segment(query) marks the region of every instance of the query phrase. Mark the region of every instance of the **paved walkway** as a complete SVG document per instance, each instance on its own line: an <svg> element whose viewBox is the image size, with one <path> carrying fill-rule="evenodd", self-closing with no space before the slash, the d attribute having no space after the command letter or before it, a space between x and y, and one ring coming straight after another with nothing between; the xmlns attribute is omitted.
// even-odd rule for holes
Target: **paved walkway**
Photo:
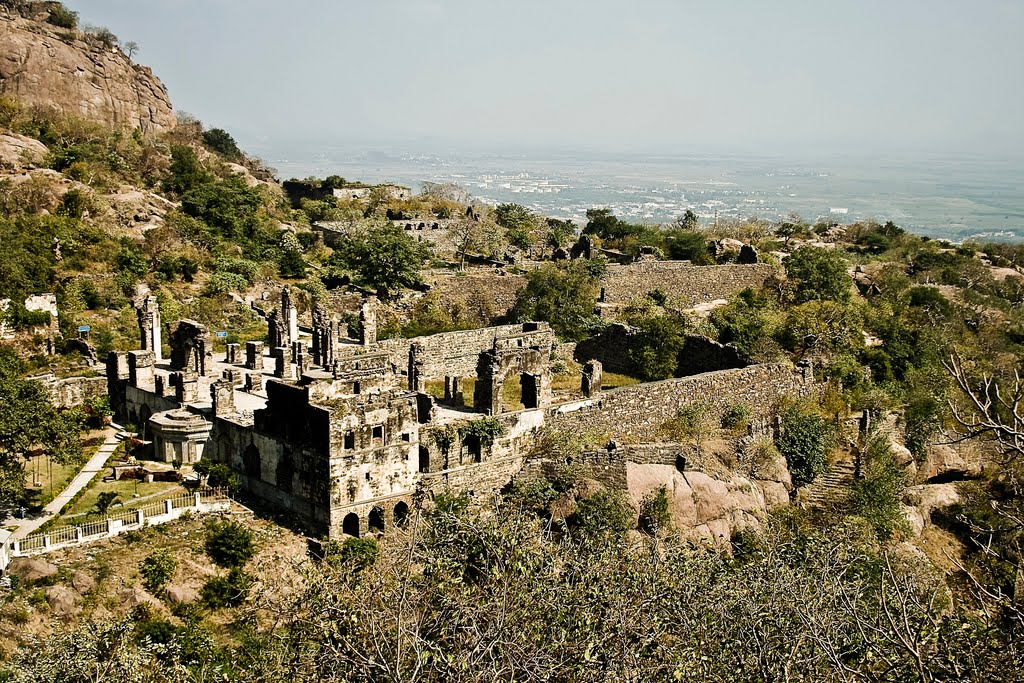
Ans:
<svg viewBox="0 0 1024 683"><path fill-rule="evenodd" d="M120 429L111 427L108 432L104 442L100 447L63 491L44 507L42 513L32 519L12 519L7 521L6 526L17 526L12 535L12 539L19 539L23 538L37 529L47 521L59 513L63 506L67 504L79 491L86 487L96 474L104 469L107 461L116 449L120 441L117 436Z"/></svg>

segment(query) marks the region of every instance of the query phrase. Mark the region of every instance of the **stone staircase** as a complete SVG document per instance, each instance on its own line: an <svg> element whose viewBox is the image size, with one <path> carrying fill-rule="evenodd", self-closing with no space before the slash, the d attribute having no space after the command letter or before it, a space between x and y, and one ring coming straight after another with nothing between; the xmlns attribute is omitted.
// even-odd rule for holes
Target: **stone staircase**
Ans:
<svg viewBox="0 0 1024 683"><path fill-rule="evenodd" d="M850 495L855 478L855 464L851 455L845 454L830 465L828 469L800 491L797 499L803 506L811 508L830 508L840 510L846 508L849 504Z"/></svg>

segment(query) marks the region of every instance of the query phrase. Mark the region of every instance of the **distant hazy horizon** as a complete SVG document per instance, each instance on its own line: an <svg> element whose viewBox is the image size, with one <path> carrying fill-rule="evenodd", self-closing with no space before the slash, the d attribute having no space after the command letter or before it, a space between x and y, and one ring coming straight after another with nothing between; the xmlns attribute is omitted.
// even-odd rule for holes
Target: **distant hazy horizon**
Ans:
<svg viewBox="0 0 1024 683"><path fill-rule="evenodd" d="M1024 159L1024 88L1019 87L1019 68L1024 62L1024 3L996 0L965 3L954 0L838 0L826 4L809 0L715 2L644 0L626 4L604 0L520 0L515 3L482 3L469 0L384 0L368 3L309 0L293 3L221 0L68 0L84 23L108 26L123 39L140 43L138 58L166 82L175 107L232 132L244 147L283 147L385 145L420 150L550 153L560 150L649 153L701 150L722 154L868 154L910 156L984 155L1002 159Z"/></svg>

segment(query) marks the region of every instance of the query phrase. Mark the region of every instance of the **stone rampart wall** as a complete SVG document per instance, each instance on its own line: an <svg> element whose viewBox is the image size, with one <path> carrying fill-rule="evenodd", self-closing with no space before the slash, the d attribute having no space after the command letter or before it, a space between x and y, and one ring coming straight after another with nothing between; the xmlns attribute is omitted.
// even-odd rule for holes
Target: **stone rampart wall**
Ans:
<svg viewBox="0 0 1024 683"><path fill-rule="evenodd" d="M627 303L654 290L662 290L667 294L670 302L676 305L690 306L719 299L727 299L746 288L762 287L770 277L779 273L775 267L765 264L744 265L732 264L709 266L697 266L682 262L668 261L653 261L622 265L611 265L601 283L605 303Z"/></svg>
<svg viewBox="0 0 1024 683"><path fill-rule="evenodd" d="M499 318L508 314L513 307L518 293L526 285L526 279L523 275L501 274L493 269L481 272L470 272L463 275L456 275L449 272L438 273L430 291L438 297L441 304L446 310L451 310L455 305L462 309L484 314L491 319Z"/></svg>
<svg viewBox="0 0 1024 683"><path fill-rule="evenodd" d="M701 400L720 410L727 403L739 402L748 405L758 417L768 414L783 395L803 395L813 388L813 379L804 377L804 371L785 364L766 364L614 389L603 392L593 398L554 406L549 411L549 424L555 428L598 435L628 443L647 443L659 440L662 426L677 414L681 407Z"/></svg>
<svg viewBox="0 0 1024 683"><path fill-rule="evenodd" d="M407 372L410 346L415 342L423 347L424 353L423 380L442 379L447 376L476 377L479 354L494 347L495 340L523 334L523 325L519 324L444 333L409 339L390 339L379 342L375 350L390 353L391 361L401 371ZM546 334L554 341L553 333L548 330ZM537 333L531 333L531 339Z"/></svg>
<svg viewBox="0 0 1024 683"><path fill-rule="evenodd" d="M108 389L107 379L101 376L93 377L74 377L59 379L52 375L37 378L45 385L50 395L53 405L60 408L68 408L80 406L90 399L107 395Z"/></svg>

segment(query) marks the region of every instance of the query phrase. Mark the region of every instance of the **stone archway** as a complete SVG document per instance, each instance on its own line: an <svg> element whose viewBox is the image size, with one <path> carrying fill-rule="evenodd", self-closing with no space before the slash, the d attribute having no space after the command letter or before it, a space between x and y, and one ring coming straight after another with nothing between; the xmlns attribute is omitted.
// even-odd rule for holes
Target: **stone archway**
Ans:
<svg viewBox="0 0 1024 683"><path fill-rule="evenodd" d="M262 468L261 455L259 450L254 444L250 444L244 451L242 456L244 469L247 476L258 480L262 478Z"/></svg>
<svg viewBox="0 0 1024 683"><path fill-rule="evenodd" d="M358 515L354 512L346 515L343 520L342 527L343 533L349 536L357 538L360 537L360 520Z"/></svg>
<svg viewBox="0 0 1024 683"><path fill-rule="evenodd" d="M395 525L402 528L407 523L409 516L409 506L406 502L400 501L395 506L393 510L393 517Z"/></svg>
<svg viewBox="0 0 1024 683"><path fill-rule="evenodd" d="M374 506L370 511L368 519L368 527L371 532L383 533L385 530L385 518L384 511L379 507Z"/></svg>

